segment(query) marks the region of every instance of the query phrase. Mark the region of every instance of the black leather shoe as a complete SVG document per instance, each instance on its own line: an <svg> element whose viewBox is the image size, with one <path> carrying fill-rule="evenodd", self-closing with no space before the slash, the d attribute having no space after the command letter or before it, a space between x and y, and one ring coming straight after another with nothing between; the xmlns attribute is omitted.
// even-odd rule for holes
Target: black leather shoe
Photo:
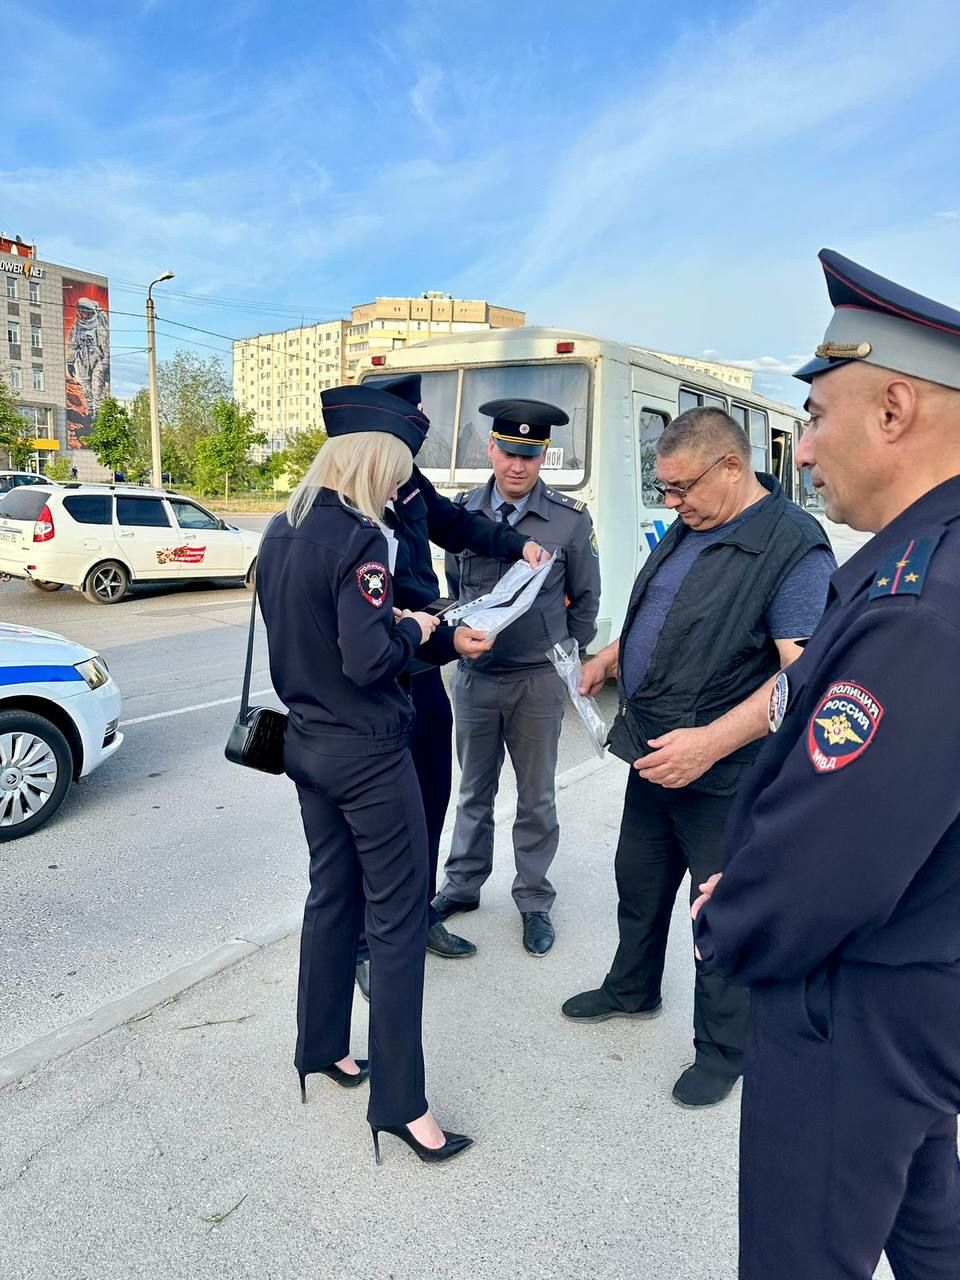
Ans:
<svg viewBox="0 0 960 1280"><path fill-rule="evenodd" d="M369 960L357 962L356 969L356 984L364 1000L369 1003L370 997L370 964Z"/></svg>
<svg viewBox="0 0 960 1280"><path fill-rule="evenodd" d="M738 1077L734 1076L724 1076L707 1070L695 1062L685 1069L677 1081L672 1092L673 1101L683 1108L693 1109L716 1105L726 1099L732 1091Z"/></svg>
<svg viewBox="0 0 960 1280"><path fill-rule="evenodd" d="M658 1001L647 1009L636 1011L626 1011L615 1005L604 988L584 992L569 999L561 1006L561 1012L567 1019L584 1022L597 1022L617 1018L642 1020L656 1018L662 1011L662 1001Z"/></svg>
<svg viewBox="0 0 960 1280"><path fill-rule="evenodd" d="M546 955L554 944L555 938L555 931L548 912L543 911L521 912L523 921L523 946L528 953L536 957L540 957Z"/></svg>
<svg viewBox="0 0 960 1280"><path fill-rule="evenodd" d="M461 902L453 900L438 892L431 904L442 922L458 912L470 912L478 909L480 901L472 902Z"/></svg>
<svg viewBox="0 0 960 1280"><path fill-rule="evenodd" d="M365 1059L355 1059L358 1073L347 1073L334 1064L307 1072L298 1070L302 1102L306 1104L306 1077L310 1074L322 1074L342 1088L357 1088L366 1082L369 1077L369 1062Z"/></svg>
<svg viewBox="0 0 960 1280"><path fill-rule="evenodd" d="M428 930L426 949L431 954L445 958L465 958L475 955L477 951L476 945L466 939L454 934L450 933L442 922L438 922Z"/></svg>

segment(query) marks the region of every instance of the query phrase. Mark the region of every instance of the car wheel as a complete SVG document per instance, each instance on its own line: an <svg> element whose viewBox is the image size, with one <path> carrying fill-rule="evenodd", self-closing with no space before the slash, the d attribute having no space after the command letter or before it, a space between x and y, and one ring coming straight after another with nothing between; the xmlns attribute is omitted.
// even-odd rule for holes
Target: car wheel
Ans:
<svg viewBox="0 0 960 1280"><path fill-rule="evenodd" d="M54 582L30 579L31 584L38 589L47 592L55 592L60 590L63 584Z"/></svg>
<svg viewBox="0 0 960 1280"><path fill-rule="evenodd" d="M128 593L130 580L129 573L123 565L115 561L105 561L93 568L87 576L84 586L84 593L87 599L97 604L112 604L121 601Z"/></svg>
<svg viewBox="0 0 960 1280"><path fill-rule="evenodd" d="M245 578L245 586L248 590L252 590L255 588L256 580L256 570L257 560L255 557L252 562Z"/></svg>
<svg viewBox="0 0 960 1280"><path fill-rule="evenodd" d="M74 762L68 742L59 728L44 717L28 711L13 710L0 712L0 842L6 842L29 834L53 817L64 801L72 779Z"/></svg>

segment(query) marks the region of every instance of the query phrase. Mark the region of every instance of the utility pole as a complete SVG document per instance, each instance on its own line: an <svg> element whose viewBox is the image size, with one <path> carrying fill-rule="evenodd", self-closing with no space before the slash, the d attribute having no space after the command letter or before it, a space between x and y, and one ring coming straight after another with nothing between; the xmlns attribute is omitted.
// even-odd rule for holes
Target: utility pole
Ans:
<svg viewBox="0 0 960 1280"><path fill-rule="evenodd" d="M153 486L158 489L163 487L162 474L156 363L155 306L152 297L152 289L156 284L174 278L174 272L169 270L149 284L146 305L146 321L149 395L151 426L152 479Z"/></svg>

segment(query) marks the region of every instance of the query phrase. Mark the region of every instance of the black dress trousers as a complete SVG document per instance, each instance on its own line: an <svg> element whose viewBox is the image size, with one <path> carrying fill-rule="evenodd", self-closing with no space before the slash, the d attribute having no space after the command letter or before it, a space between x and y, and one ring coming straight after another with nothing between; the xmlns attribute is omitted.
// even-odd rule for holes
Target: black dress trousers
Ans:
<svg viewBox="0 0 960 1280"><path fill-rule="evenodd" d="M659 1001L669 927L678 889L688 869L691 875L691 901L700 894L699 884L724 867L724 827L734 797L716 795L687 788L667 789L648 781L630 769L615 863L618 897L619 944L611 970L604 981L604 989L617 1006L631 1013L652 1007ZM718 1075L737 1076L741 1073L749 1006L749 992L706 970L697 961L694 997L694 1039L697 1063Z"/></svg>
<svg viewBox="0 0 960 1280"><path fill-rule="evenodd" d="M427 837L419 786L408 748L368 756L326 755L309 750L302 739L288 733L285 754L286 772L296 782L310 855L310 889L305 908L301 943L296 1066L305 1073L333 1063L349 1054L356 950L363 923L372 959L369 1034L370 1083L369 1122L381 1126L400 1126L426 1112L421 1027L427 912Z"/></svg>

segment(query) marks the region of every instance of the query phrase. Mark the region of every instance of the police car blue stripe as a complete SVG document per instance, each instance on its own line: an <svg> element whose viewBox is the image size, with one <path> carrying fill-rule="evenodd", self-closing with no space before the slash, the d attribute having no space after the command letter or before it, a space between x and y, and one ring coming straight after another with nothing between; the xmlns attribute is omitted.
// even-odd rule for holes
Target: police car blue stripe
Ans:
<svg viewBox="0 0 960 1280"><path fill-rule="evenodd" d="M18 666L0 667L0 686L25 683L64 682L83 680L83 676L71 665L36 665L34 666Z"/></svg>

